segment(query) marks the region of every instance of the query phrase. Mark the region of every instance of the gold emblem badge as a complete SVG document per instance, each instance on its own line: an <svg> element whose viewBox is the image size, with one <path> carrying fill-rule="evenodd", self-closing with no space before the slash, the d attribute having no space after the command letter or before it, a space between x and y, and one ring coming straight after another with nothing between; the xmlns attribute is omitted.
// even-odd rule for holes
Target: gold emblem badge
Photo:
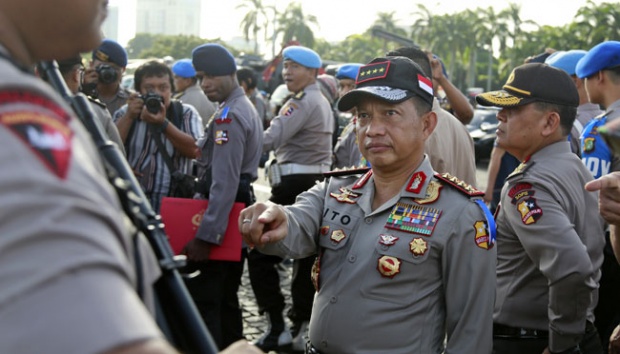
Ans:
<svg viewBox="0 0 620 354"><path fill-rule="evenodd" d="M320 229L320 234L324 236L328 234L330 229L330 226L326 225L327 226L322 226Z"/></svg>
<svg viewBox="0 0 620 354"><path fill-rule="evenodd" d="M414 238L410 243L410 249L412 253L416 256L420 256L425 254L428 248L427 243L424 239L420 238Z"/></svg>
<svg viewBox="0 0 620 354"><path fill-rule="evenodd" d="M333 230L330 239L333 241L337 243L339 243L344 239L346 238L346 235L343 230Z"/></svg>
<svg viewBox="0 0 620 354"><path fill-rule="evenodd" d="M339 190L341 194L334 193L334 192L330 193L330 196L334 198L339 202L344 203L354 204L357 202L354 200L350 198L358 198L359 194L354 193L353 191L343 187L340 187Z"/></svg>
<svg viewBox="0 0 620 354"><path fill-rule="evenodd" d="M477 221L474 223L475 233L476 231L475 238L475 242L477 246L483 249L487 250L492 248L493 246L492 242L490 242L490 236L488 230L486 221Z"/></svg>
<svg viewBox="0 0 620 354"><path fill-rule="evenodd" d="M435 181L431 181L427 187L426 194L425 198L422 198L414 199L415 202L419 204L427 204L435 202L439 197L442 186L441 184Z"/></svg>
<svg viewBox="0 0 620 354"><path fill-rule="evenodd" d="M382 256L378 261L378 270L382 276L392 278L400 272L401 261L398 258L389 256Z"/></svg>

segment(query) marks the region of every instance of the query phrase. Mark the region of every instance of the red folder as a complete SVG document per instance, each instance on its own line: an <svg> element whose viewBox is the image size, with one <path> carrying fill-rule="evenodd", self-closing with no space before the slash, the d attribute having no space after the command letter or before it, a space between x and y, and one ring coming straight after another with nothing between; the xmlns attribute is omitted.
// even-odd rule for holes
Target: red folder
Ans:
<svg viewBox="0 0 620 354"><path fill-rule="evenodd" d="M170 244L175 254L180 254L185 245L194 238L201 221L208 205L208 200L164 197L161 204L160 212ZM230 213L224 240L220 246L211 246L209 259L213 260L232 261L240 261L242 245L241 235L238 228L238 220L241 210L245 208L245 203L234 203L233 207Z"/></svg>

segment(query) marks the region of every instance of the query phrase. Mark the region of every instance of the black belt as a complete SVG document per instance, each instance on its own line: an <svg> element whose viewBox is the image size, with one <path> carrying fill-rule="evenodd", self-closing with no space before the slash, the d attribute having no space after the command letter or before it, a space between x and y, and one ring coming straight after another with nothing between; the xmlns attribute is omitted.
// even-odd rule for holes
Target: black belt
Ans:
<svg viewBox="0 0 620 354"><path fill-rule="evenodd" d="M549 337L549 332L546 330L530 329L526 328L512 327L500 324L493 324L493 337L506 338L533 339L544 339Z"/></svg>
<svg viewBox="0 0 620 354"><path fill-rule="evenodd" d="M305 353L306 354L321 354L321 350L320 352L316 347L315 348L309 340L306 344Z"/></svg>

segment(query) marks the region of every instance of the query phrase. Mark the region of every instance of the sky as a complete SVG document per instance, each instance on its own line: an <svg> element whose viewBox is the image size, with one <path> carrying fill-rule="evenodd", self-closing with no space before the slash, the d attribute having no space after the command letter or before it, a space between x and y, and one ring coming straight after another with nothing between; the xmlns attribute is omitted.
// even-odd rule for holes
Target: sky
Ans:
<svg viewBox="0 0 620 354"><path fill-rule="evenodd" d="M316 37L332 41L340 41L352 34L361 33L370 27L377 18L377 12L395 12L396 24L409 28L416 17L411 14L417 11L417 4L422 3L434 14L454 13L468 9L494 7L497 12L507 7L508 1L486 0L465 0L431 1L427 2L400 0L301 0L303 10L306 15L313 15L317 17L319 25L314 32ZM201 37L209 39L220 38L224 40L242 36L240 24L245 13L243 9L235 9L240 4L245 2L241 0L203 0ZM521 7L521 17L525 20L532 20L541 25L561 26L572 21L578 9L586 4L586 0L515 0ZM119 41L124 44L135 35L135 0L110 0L110 4L119 6L120 18ZM264 5L275 5L278 11L283 12L292 0L262 0ZM603 0L594 0L596 4L604 2Z"/></svg>

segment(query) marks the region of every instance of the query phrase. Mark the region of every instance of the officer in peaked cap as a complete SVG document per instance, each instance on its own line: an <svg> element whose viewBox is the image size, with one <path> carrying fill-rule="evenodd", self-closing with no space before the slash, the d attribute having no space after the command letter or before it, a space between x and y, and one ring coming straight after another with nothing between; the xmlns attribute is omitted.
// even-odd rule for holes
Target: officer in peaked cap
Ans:
<svg viewBox="0 0 620 354"><path fill-rule="evenodd" d="M82 91L88 95L97 98L106 105L111 116L122 106L126 103L130 93L120 85L128 60L126 50L118 43L110 39L104 39L97 49L92 51L92 59L84 75Z"/></svg>
<svg viewBox="0 0 620 354"><path fill-rule="evenodd" d="M436 114L432 112L433 92L431 81L412 60L404 57L377 58L360 68L356 88L341 98L338 108L344 111L357 108L357 134L362 154L371 163L372 169L364 174L334 175L301 195L293 206L258 204L241 212L240 227L246 241L259 247L263 252L297 258L318 254L318 263L312 274L317 290L310 326L308 353L443 353L491 353L492 325L496 259L493 218L480 197L482 193L449 175L436 174L424 152L425 141L436 125Z"/></svg>
<svg viewBox="0 0 620 354"><path fill-rule="evenodd" d="M583 161L593 174L595 178L600 178L612 172L620 171L620 158L614 154L603 140L599 130L604 126L620 117L620 41L607 41L594 46L577 64L576 73L583 81L590 100L594 104L600 104L606 111L595 118L584 129L582 136L582 151ZM618 324L620 309L617 299L620 293L620 281L615 274L619 274L617 260L614 256L611 244L619 238L612 232L609 239L606 238L605 259L602 268L602 275L599 293L599 305L595 312L595 323L605 346L609 339L613 328ZM620 347L620 341L616 336L615 345L615 351ZM601 200L605 199L603 195L606 191L601 191Z"/></svg>
<svg viewBox="0 0 620 354"><path fill-rule="evenodd" d="M496 213L498 254L497 273L497 293L493 317L494 353L601 353L602 349L594 321L593 311L596 306L601 264L603 260L604 232L603 221L598 214L596 194L585 191L583 186L592 179L592 175L578 157L571 152L567 137L573 125L579 100L577 89L573 81L565 71L540 63L528 63L514 69L502 90L484 93L475 97L478 103L485 106L496 106L502 108L498 114L497 144L523 162L507 179L502 191L500 207Z"/></svg>
<svg viewBox="0 0 620 354"><path fill-rule="evenodd" d="M578 90L579 98L579 105L577 108L577 116L573 125L569 139L571 143L571 150L584 159L588 159L592 151L581 151L580 137L584 131L587 135L591 134L591 125L587 130L583 130L593 118L599 116L602 112L598 104L590 103L589 101L583 80L577 77L576 72L576 67L579 60L585 56L587 52L583 50L571 50L569 51L557 51L550 55L545 61L546 64L561 69L571 76Z"/></svg>
<svg viewBox="0 0 620 354"><path fill-rule="evenodd" d="M271 161L269 168L270 183L272 188L271 202L287 205L293 203L297 195L314 186L316 181L324 179L322 173L329 171L332 163L332 136L334 128L334 117L329 103L318 87L317 76L322 64L321 59L317 53L308 48L300 46L289 46L283 50L283 77L289 91L293 93L291 98L286 101L264 134L263 151L273 150L275 154L275 161ZM270 330L255 343L266 352L283 348L293 343L293 350L303 350L305 345L305 334L310 317L314 294L314 288L310 280L310 273L315 256L295 261L292 285L292 308L289 314L294 326L293 330L294 342L281 314L285 304L279 286L279 276L275 265L282 259L275 256L267 256L253 250L248 256L251 281L260 310L266 312L271 322Z"/></svg>

